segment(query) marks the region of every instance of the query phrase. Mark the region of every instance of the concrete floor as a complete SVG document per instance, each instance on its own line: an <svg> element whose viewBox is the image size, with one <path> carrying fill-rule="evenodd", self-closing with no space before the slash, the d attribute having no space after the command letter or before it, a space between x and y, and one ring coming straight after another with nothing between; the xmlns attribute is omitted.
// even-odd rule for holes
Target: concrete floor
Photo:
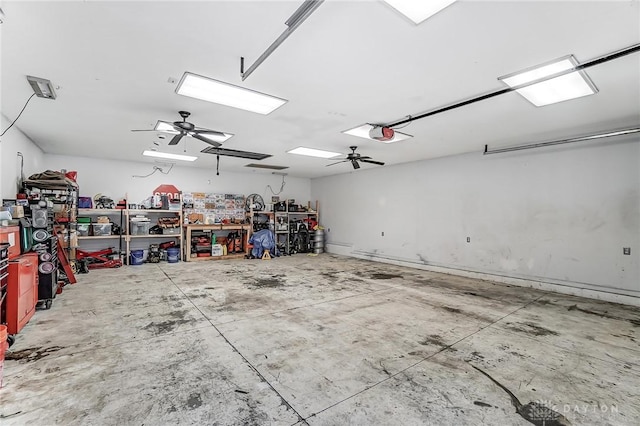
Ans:
<svg viewBox="0 0 640 426"><path fill-rule="evenodd" d="M325 254L318 257L299 255L266 261L240 260L133 266L112 270L95 270L79 277L79 284L67 286L48 311L38 311L6 356L0 410L1 424L173 425L178 424L217 425L429 425L492 424L527 425L545 418L548 426L559 413L574 425L640 424L640 319L636 308ZM481 369L511 391L524 407L517 412L508 393L474 367ZM528 402L536 402L555 409L551 414Z"/></svg>

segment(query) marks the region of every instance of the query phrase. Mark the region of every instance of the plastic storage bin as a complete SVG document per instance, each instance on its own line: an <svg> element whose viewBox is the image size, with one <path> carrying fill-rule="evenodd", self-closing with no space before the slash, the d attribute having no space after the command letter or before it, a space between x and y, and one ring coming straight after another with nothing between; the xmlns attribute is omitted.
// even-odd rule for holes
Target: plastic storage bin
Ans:
<svg viewBox="0 0 640 426"><path fill-rule="evenodd" d="M78 236L89 236L90 232L91 224L82 223L78 223L77 226L77 230Z"/></svg>
<svg viewBox="0 0 640 426"><path fill-rule="evenodd" d="M149 221L130 221L130 235L147 235L149 234L149 230L151 226L151 222Z"/></svg>
<svg viewBox="0 0 640 426"><path fill-rule="evenodd" d="M92 224L93 230L93 235L96 236L107 236L111 235L112 229L112 224L110 223L106 224L102 223L94 223Z"/></svg>

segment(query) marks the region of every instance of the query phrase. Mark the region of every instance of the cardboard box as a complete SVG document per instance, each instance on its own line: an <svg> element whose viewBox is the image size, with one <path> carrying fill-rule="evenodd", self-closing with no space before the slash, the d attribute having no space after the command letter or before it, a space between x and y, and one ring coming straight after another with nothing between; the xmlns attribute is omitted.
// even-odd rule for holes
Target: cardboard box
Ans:
<svg viewBox="0 0 640 426"><path fill-rule="evenodd" d="M10 206L10 211L12 218L23 218L24 216L24 206L15 205L14 206Z"/></svg>
<svg viewBox="0 0 640 426"><path fill-rule="evenodd" d="M58 234L58 238L63 248L76 248L78 245L78 235L76 231L75 230L70 233L66 232L68 231L62 231L64 232Z"/></svg>

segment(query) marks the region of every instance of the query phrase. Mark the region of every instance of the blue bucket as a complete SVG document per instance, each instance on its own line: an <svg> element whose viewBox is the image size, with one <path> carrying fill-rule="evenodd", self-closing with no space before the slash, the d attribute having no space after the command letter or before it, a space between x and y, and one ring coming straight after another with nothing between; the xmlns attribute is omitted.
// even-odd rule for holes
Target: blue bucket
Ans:
<svg viewBox="0 0 640 426"><path fill-rule="evenodd" d="M175 263L179 262L180 258L180 248L170 247L171 248L167 248L167 259L168 263Z"/></svg>
<svg viewBox="0 0 640 426"><path fill-rule="evenodd" d="M144 250L133 250L130 252L131 258L131 265L141 265L145 262L143 262L144 254Z"/></svg>

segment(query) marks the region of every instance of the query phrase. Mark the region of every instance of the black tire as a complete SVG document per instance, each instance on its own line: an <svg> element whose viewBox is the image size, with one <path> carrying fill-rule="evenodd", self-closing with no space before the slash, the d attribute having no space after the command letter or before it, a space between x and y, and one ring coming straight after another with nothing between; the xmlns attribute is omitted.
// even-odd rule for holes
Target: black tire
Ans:
<svg viewBox="0 0 640 426"><path fill-rule="evenodd" d="M51 308L52 304L52 299L47 299L44 304L45 309L47 309L47 310Z"/></svg>
<svg viewBox="0 0 640 426"><path fill-rule="evenodd" d="M11 335L8 335L7 340L9 348L10 347L15 343L15 336Z"/></svg>

